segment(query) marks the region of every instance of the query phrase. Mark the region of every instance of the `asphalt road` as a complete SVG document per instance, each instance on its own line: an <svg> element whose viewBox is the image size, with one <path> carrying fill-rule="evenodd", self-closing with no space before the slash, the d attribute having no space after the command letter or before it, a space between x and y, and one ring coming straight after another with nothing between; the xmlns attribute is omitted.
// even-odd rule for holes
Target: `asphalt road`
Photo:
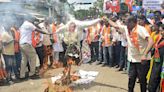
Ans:
<svg viewBox="0 0 164 92"><path fill-rule="evenodd" d="M99 73L95 80L95 81L91 82L93 83L82 85L77 85L77 86L73 88L73 92L127 92L128 88L128 75L123 72L118 72L116 68L103 67L100 65L96 65L94 62L92 65L88 64L84 64L79 67L75 66L74 65L73 70L77 70L82 69L88 71L98 71ZM60 69L51 69L47 71L44 77L44 78L39 79L35 80L30 80L19 83L16 83L12 85L8 86L0 86L0 92L44 92L44 89L48 86L47 81L50 80L51 76L53 76L57 75L62 72L63 68L58 68ZM136 82L135 91L136 92L140 92L139 84L137 83Z"/></svg>

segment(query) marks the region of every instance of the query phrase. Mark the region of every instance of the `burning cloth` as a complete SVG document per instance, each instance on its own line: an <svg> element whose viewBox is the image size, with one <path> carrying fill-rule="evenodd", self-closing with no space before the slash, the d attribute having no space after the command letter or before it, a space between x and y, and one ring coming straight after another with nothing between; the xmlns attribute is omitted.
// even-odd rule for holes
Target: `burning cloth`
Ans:
<svg viewBox="0 0 164 92"><path fill-rule="evenodd" d="M79 71L71 75L78 76L79 76L79 79L76 80L71 83L70 85L73 86L81 84L88 84L95 80L99 73L100 72L94 71L89 71L79 70ZM53 83L54 84L57 80L61 79L62 75L62 74L57 75L59 76L51 77L52 84Z"/></svg>

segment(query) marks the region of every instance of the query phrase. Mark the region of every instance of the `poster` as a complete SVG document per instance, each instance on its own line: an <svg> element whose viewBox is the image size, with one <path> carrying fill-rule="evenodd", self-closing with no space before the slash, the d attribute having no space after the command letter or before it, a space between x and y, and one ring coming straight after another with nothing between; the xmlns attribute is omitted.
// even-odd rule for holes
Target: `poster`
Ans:
<svg viewBox="0 0 164 92"><path fill-rule="evenodd" d="M106 13L119 12L120 10L120 0L104 0L103 9L104 13Z"/></svg>

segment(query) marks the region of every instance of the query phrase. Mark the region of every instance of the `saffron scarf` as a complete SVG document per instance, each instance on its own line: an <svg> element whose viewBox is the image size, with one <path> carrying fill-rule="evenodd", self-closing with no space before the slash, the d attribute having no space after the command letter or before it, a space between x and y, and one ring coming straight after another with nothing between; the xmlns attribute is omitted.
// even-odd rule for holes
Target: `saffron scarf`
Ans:
<svg viewBox="0 0 164 92"><path fill-rule="evenodd" d="M110 26L106 27L104 27L102 35L104 36L104 39L102 40L104 40L102 44L102 46L109 45L110 45L111 41L109 40L111 40L109 36L111 32L110 30Z"/></svg>
<svg viewBox="0 0 164 92"><path fill-rule="evenodd" d="M94 33L94 39L96 42L99 38L98 39L98 34L99 28L98 30L98 25L94 26L96 30Z"/></svg>
<svg viewBox="0 0 164 92"><path fill-rule="evenodd" d="M92 40L96 41L97 39L98 41L98 29L97 25L95 26L93 26L89 27L88 30L88 34L87 39L89 44L91 44ZM93 27L94 27L96 31L93 30Z"/></svg>
<svg viewBox="0 0 164 92"><path fill-rule="evenodd" d="M87 39L87 43L90 44L91 44L91 40L90 35L91 31L91 27L88 28Z"/></svg>
<svg viewBox="0 0 164 92"><path fill-rule="evenodd" d="M31 38L32 36L31 40L32 38L32 45L35 49L36 45L35 35L35 31L33 31L31 35L32 35Z"/></svg>
<svg viewBox="0 0 164 92"><path fill-rule="evenodd" d="M56 29L57 29L55 24L52 24L52 28L53 36L54 43L58 42L57 41Z"/></svg>
<svg viewBox="0 0 164 92"><path fill-rule="evenodd" d="M154 54L155 62L160 62L160 56L158 48L159 50L158 45L158 44L162 37L160 36L162 35L158 35L157 38L157 40L155 44L154 43L155 53Z"/></svg>
<svg viewBox="0 0 164 92"><path fill-rule="evenodd" d="M137 24L131 33L129 30L130 37L131 39L131 41L136 48L140 51L139 47L138 36L138 30L137 32L138 29Z"/></svg>
<svg viewBox="0 0 164 92"><path fill-rule="evenodd" d="M39 32L36 32L35 34L35 38L36 44L37 46L40 42L40 37L41 39L40 35L41 36Z"/></svg>
<svg viewBox="0 0 164 92"><path fill-rule="evenodd" d="M16 30L13 26L11 29L14 33L14 41L15 39L14 44L15 51L16 53L19 52L19 48L21 48L19 46L20 34L18 31L19 30Z"/></svg>

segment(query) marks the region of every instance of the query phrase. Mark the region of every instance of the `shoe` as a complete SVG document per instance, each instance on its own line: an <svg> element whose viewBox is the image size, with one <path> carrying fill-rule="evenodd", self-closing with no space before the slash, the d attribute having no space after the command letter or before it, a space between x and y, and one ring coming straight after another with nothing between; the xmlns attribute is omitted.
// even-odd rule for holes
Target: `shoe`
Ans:
<svg viewBox="0 0 164 92"><path fill-rule="evenodd" d="M108 64L103 64L102 67L108 66Z"/></svg>
<svg viewBox="0 0 164 92"><path fill-rule="evenodd" d="M6 79L2 79L1 81L0 79L0 86L9 86L10 85L8 81Z"/></svg>
<svg viewBox="0 0 164 92"><path fill-rule="evenodd" d="M99 62L95 65L99 65L103 63Z"/></svg>
<svg viewBox="0 0 164 92"><path fill-rule="evenodd" d="M8 80L9 85L15 84L14 83L14 82L10 80L9 82Z"/></svg>
<svg viewBox="0 0 164 92"><path fill-rule="evenodd" d="M116 65L115 68L119 68L119 65Z"/></svg>
<svg viewBox="0 0 164 92"><path fill-rule="evenodd" d="M94 61L91 61L87 62L91 65L93 62Z"/></svg>
<svg viewBox="0 0 164 92"><path fill-rule="evenodd" d="M123 71L123 69L121 68L116 71Z"/></svg>
<svg viewBox="0 0 164 92"><path fill-rule="evenodd" d="M23 77L25 78L19 78L13 81L16 83L23 82L23 81L27 81L28 79L28 77Z"/></svg>
<svg viewBox="0 0 164 92"><path fill-rule="evenodd" d="M100 63L105 64L107 64L103 61Z"/></svg>
<svg viewBox="0 0 164 92"><path fill-rule="evenodd" d="M16 76L14 75L12 76L11 77L12 80L16 80Z"/></svg>
<svg viewBox="0 0 164 92"><path fill-rule="evenodd" d="M31 76L28 77L31 79L39 79L40 77L41 76L35 74Z"/></svg>

